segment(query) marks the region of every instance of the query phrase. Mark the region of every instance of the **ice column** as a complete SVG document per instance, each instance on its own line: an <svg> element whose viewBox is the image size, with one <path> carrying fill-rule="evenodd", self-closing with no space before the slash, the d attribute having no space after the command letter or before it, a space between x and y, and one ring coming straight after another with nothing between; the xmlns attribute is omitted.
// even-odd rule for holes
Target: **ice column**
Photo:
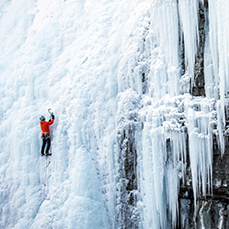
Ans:
<svg viewBox="0 0 229 229"><path fill-rule="evenodd" d="M158 53L158 60L152 70L154 74L155 88L155 93L158 98L168 93L172 96L175 96L179 94L179 86L180 70L179 63L180 65L179 50L179 42L178 19L178 9L176 1L163 1L154 1L152 4L152 23L154 27L156 27L160 51ZM152 60L154 62L154 55Z"/></svg>
<svg viewBox="0 0 229 229"><path fill-rule="evenodd" d="M216 1L212 0L209 0L209 37L210 49L212 60L213 71L215 79L215 84L219 85L219 89L220 101L217 102L218 126L219 136L221 149L221 153L224 154L224 132L226 123L225 116L228 116L228 105L227 98L229 94L229 80L228 71L229 59L228 55L229 51L229 32L228 23L229 15L228 17L229 2L220 0ZM214 93L218 95L218 90ZM226 107L226 115L225 112L225 105Z"/></svg>
<svg viewBox="0 0 229 229"><path fill-rule="evenodd" d="M218 99L218 75L219 67L218 63L219 59L218 54L218 39L217 22L218 14L216 8L217 10L217 1L215 1L209 0L208 14L209 18L209 26L208 30L206 34L205 51L204 57L205 59L204 67L205 81L205 89L207 98L211 98L212 97L216 99Z"/></svg>
<svg viewBox="0 0 229 229"><path fill-rule="evenodd" d="M178 106L182 106L179 99L176 101L172 99L170 101L169 96L165 96L165 99L163 99L157 103L152 105L149 112L147 112L142 135L142 171L144 179L142 183L141 189L144 190L143 201L146 206L146 210L144 211L145 221L145 228L150 228L152 224L157 228L155 225L161 225L157 227L166 228L171 223L174 227L176 226L178 209L178 199L180 179L181 177L184 183L186 167L186 127L184 126L182 109L177 109Z"/></svg>
<svg viewBox="0 0 229 229"><path fill-rule="evenodd" d="M186 69L191 79L191 86L193 86L194 78L194 74L195 56L197 47L198 27L198 17L199 1L197 0L192 0L188 1L179 1L179 9L180 19L183 31L184 38L185 52L185 61Z"/></svg>
<svg viewBox="0 0 229 229"><path fill-rule="evenodd" d="M212 110L213 104L210 104L210 106L202 100L198 102L195 100L190 103L190 100L186 108L186 112L188 125L189 139L189 153L191 170L192 178L192 184L194 196L194 202L196 206L197 195L202 193L205 197L207 193L210 194L212 193L212 186L211 182L212 178L212 162L213 142L212 135L213 127L212 122L213 124L213 117L211 112Z"/></svg>

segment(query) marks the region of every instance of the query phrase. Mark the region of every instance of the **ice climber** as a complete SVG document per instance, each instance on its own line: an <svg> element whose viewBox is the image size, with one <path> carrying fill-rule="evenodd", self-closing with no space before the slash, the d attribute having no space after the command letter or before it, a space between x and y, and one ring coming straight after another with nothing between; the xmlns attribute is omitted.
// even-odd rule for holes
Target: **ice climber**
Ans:
<svg viewBox="0 0 229 229"><path fill-rule="evenodd" d="M42 136L41 137L43 140L41 151L41 156L44 156L45 154L44 155L45 146L46 146L46 156L51 156L51 153L49 151L51 143L50 136L49 126L53 124L55 117L53 113L50 120L48 121L50 122L46 122L45 119L45 117L43 116L40 117L40 124L42 132ZM47 147L46 145L47 144Z"/></svg>

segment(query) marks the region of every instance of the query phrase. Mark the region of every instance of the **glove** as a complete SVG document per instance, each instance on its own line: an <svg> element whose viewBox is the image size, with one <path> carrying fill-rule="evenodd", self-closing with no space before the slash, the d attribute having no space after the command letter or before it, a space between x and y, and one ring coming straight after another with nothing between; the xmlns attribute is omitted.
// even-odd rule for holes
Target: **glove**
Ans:
<svg viewBox="0 0 229 229"><path fill-rule="evenodd" d="M51 115L52 119L56 119L55 118L54 114Z"/></svg>

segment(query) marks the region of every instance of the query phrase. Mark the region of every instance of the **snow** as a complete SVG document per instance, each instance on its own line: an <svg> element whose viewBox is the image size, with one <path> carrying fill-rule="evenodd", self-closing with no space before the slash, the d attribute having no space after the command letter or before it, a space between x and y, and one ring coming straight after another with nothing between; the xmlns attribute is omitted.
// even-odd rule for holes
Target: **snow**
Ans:
<svg viewBox="0 0 229 229"><path fill-rule="evenodd" d="M117 215L121 215L118 208L121 196L119 190L119 156L122 152L119 143L120 134L129 126L135 126L133 137L137 152L137 168L138 190L131 190L137 198L136 210L140 215L140 228L167 228L172 224L175 228L179 212L178 199L180 186L186 182L187 176L188 157L190 161L192 184L195 202L200 194L204 196L212 193L213 133L215 133L223 155L225 146L224 139L228 102L228 62L229 44L228 13L229 3L221 0L209 0L208 23L206 30L204 56L204 72L206 97L195 97L189 94L194 81L194 68L199 36L198 19L199 1L195 0L174 1L170 0L97 1L93 0L31 0L10 1L4 0L0 2L0 94L0 228L118 228ZM52 145L51 150L53 154L51 159L40 157L41 140L40 136L39 117L43 115L49 119L48 108L52 108L56 116L55 122L51 127ZM182 72L181 45L182 39L184 43L185 72Z"/></svg>

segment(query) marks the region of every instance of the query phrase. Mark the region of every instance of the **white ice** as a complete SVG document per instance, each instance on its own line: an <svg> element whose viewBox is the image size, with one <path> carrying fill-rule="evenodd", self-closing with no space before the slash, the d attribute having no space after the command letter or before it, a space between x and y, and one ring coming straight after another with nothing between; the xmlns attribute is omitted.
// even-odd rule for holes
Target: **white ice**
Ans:
<svg viewBox="0 0 229 229"><path fill-rule="evenodd" d="M116 121L121 117L127 117L134 111L142 125L135 138L138 151L138 177L140 224L142 228L168 228L170 221L175 228L178 215L178 200L180 181L185 182L187 165L187 154L189 154L194 197L196 201L199 194L207 195L212 193L212 172L213 138L214 126L217 126L217 138L223 155L225 144L224 139L228 102L229 80L228 76L229 30L227 25L229 2L221 0L209 0L209 9L208 14L209 26L206 30L204 58L204 66L206 98L190 96L189 92L194 80L195 57L198 45L198 20L199 0L184 0L178 2L174 0L134 0L130 1L94 0L19 0L2 0L0 4L0 171L0 228L116 228L116 185L117 157L118 153L117 136L118 130L124 126ZM41 144L39 121L40 114L49 118L47 108L52 108L56 116L55 121L51 128L52 140L52 155L50 165L46 168L49 159L39 157ZM182 38L184 42L185 74L182 75L181 44ZM185 148L188 141L190 148Z"/></svg>

